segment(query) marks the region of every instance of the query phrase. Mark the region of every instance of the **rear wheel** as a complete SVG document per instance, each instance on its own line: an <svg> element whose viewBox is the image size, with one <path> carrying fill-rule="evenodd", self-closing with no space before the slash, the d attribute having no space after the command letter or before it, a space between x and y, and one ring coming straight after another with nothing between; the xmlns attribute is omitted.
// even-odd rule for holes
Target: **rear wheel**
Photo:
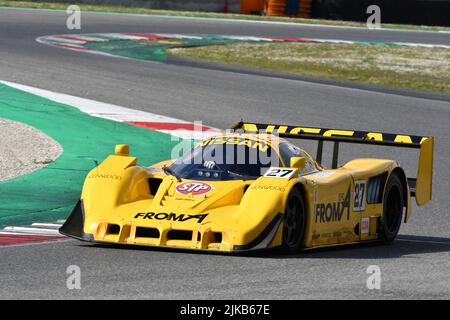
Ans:
<svg viewBox="0 0 450 320"><path fill-rule="evenodd" d="M294 253L300 249L303 241L306 223L306 212L304 200L302 194L298 189L294 188L290 193L287 200L286 205L283 222L282 243L281 251L288 253Z"/></svg>
<svg viewBox="0 0 450 320"><path fill-rule="evenodd" d="M398 175L394 173L389 178L386 187L384 197L384 210L382 219L381 224L381 236L384 243L388 244L392 242L396 237L399 231L403 215L404 202L403 195L403 189L401 181Z"/></svg>

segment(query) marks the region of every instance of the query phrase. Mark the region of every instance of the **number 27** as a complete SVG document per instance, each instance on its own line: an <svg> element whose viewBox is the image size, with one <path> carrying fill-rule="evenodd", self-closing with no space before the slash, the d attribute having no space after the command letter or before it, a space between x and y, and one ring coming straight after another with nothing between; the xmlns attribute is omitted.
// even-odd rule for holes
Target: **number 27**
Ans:
<svg viewBox="0 0 450 320"><path fill-rule="evenodd" d="M293 172L293 170L287 169L271 169L266 175L266 176L273 177L284 177L288 175Z"/></svg>

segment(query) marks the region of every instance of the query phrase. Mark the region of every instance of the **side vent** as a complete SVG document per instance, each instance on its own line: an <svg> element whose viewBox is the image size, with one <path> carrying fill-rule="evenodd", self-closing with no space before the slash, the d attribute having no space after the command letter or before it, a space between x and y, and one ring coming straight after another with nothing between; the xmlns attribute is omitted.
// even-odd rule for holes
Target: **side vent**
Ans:
<svg viewBox="0 0 450 320"><path fill-rule="evenodd" d="M367 198L367 203L370 204L382 203L384 188L388 174L388 172L385 172L381 174L374 177L370 178L368 183Z"/></svg>
<svg viewBox="0 0 450 320"><path fill-rule="evenodd" d="M162 179L158 178L149 178L148 180L149 184L150 192L151 195L155 196L161 183L162 183Z"/></svg>

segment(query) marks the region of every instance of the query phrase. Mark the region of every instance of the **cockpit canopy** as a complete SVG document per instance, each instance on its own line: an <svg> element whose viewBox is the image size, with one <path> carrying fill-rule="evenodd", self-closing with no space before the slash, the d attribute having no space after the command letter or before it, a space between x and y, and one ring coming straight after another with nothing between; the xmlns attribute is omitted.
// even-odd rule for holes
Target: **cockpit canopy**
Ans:
<svg viewBox="0 0 450 320"><path fill-rule="evenodd" d="M306 152L287 141L273 136L250 135L240 134L234 134L214 137L202 141L187 154L175 161L170 167L171 171L181 178L199 180L253 180L264 174L271 167L289 167L291 157L304 157L308 160L306 169L314 168L314 162Z"/></svg>

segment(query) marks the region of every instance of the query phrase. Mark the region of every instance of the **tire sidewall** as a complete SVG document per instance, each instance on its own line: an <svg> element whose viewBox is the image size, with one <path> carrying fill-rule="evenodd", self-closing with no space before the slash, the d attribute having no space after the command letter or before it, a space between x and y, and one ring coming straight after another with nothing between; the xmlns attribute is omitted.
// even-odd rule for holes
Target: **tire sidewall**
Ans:
<svg viewBox="0 0 450 320"><path fill-rule="evenodd" d="M303 244L306 227L306 208L304 199L302 193L298 189L294 187L289 194L286 201L286 205L285 212L283 216L283 229L281 251L285 253L294 253L300 250ZM293 245L288 245L285 241L284 229L284 225L286 217L287 205L289 201L292 197L298 197L299 201L301 212L298 212L303 215L301 230L299 230L300 234L297 242Z"/></svg>
<svg viewBox="0 0 450 320"><path fill-rule="evenodd" d="M400 178L397 174L393 173L389 178L386 184L386 186L383 201L383 205L382 228L381 233L382 241L387 244L393 242L397 235L399 231L403 216L404 201L403 196L403 189L402 184ZM396 188L398 189L399 197L400 204L402 209L397 224L394 229L390 231L387 225L387 215L390 209L387 202L388 202L389 194Z"/></svg>

